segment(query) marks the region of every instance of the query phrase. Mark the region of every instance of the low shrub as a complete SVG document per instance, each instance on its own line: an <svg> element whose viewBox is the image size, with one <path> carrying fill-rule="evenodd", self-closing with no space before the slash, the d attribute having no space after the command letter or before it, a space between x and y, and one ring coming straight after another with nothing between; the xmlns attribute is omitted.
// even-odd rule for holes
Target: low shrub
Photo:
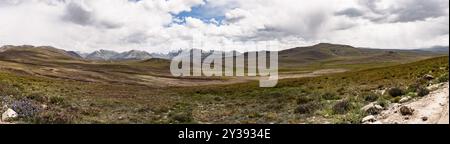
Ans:
<svg viewBox="0 0 450 144"><path fill-rule="evenodd" d="M405 94L404 90L403 90L399 88L395 87L395 88L388 89L390 90L388 91L389 95L393 97L397 97L401 96Z"/></svg>
<svg viewBox="0 0 450 144"><path fill-rule="evenodd" d="M186 112L182 112L178 113L172 114L168 117L171 117L169 118L180 123L188 123L192 121L193 121L192 113Z"/></svg>
<svg viewBox="0 0 450 144"><path fill-rule="evenodd" d="M337 102L332 108L334 114L343 114L347 113L350 109L351 111L351 102L348 100L342 100L344 101Z"/></svg>
<svg viewBox="0 0 450 144"><path fill-rule="evenodd" d="M20 118L25 118L25 119L36 116L40 111L40 106L34 103L33 102L33 101L26 99L20 99L22 100L17 100L12 102L11 104L11 108L17 113Z"/></svg>

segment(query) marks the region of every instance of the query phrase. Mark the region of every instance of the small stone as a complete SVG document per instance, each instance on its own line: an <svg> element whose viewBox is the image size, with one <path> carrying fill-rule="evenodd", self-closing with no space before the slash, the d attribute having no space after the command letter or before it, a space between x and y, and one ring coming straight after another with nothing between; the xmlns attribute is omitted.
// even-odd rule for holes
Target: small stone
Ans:
<svg viewBox="0 0 450 144"><path fill-rule="evenodd" d="M44 104L40 106L44 109L47 109L48 107L48 106Z"/></svg>
<svg viewBox="0 0 450 144"><path fill-rule="evenodd" d="M8 121L14 118L17 118L18 116L18 114L13 110L9 108L9 109L5 111L2 115L2 121Z"/></svg>
<svg viewBox="0 0 450 144"><path fill-rule="evenodd" d="M423 122L424 121L428 121L428 117L422 117Z"/></svg>

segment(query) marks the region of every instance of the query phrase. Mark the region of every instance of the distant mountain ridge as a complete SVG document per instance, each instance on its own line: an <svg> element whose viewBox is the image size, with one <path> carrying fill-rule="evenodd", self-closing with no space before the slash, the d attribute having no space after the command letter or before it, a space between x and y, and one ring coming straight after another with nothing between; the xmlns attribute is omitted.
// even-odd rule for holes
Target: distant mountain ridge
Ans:
<svg viewBox="0 0 450 144"><path fill-rule="evenodd" d="M449 46L435 46L430 48L426 48L418 49L419 50L425 51L436 52L447 52L448 54L449 50Z"/></svg>
<svg viewBox="0 0 450 144"><path fill-rule="evenodd" d="M153 57L152 55L147 52L143 51L133 50L120 53L114 51L106 50L98 50L88 54L84 53L78 52L79 55L84 56L83 58L89 60L143 60L152 59Z"/></svg>
<svg viewBox="0 0 450 144"><path fill-rule="evenodd" d="M360 62L377 61L386 62L407 59L414 59L420 56L428 57L438 55L448 55L448 47L435 47L423 49L407 50L381 49L358 48L347 45L332 44L326 43L321 43L316 45L304 47L298 47L279 51L279 59L280 63L290 66L290 65L294 66L300 64L307 64L316 62L333 60L334 61L346 61L350 60ZM138 60L159 59L170 60L177 56L184 55L183 51L187 51L185 50L172 51L166 54L164 53L149 53L145 51L133 50L120 53L118 52L107 50L98 50L91 53L86 53L63 50L47 46L36 47L27 45L19 46L11 46L8 45L0 47L0 58L11 59L30 59L32 58L61 59L89 60L106 61ZM240 53L236 51L216 51L212 50L208 51L202 50L202 58L211 57L221 57L224 52L226 56L235 53L237 57L240 55L245 56L252 52ZM191 51L201 51L198 49L192 49Z"/></svg>

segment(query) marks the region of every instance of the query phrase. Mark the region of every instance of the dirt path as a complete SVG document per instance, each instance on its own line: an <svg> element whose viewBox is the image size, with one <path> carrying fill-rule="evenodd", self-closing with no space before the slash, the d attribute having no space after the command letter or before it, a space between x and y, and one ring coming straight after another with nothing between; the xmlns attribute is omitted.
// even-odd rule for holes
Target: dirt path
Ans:
<svg viewBox="0 0 450 144"><path fill-rule="evenodd" d="M392 106L389 110L382 112L378 117L378 123L389 124L449 124L449 83L445 83L440 86L437 90L432 92L428 95L420 99L401 105ZM404 106L414 109L413 115L408 116L402 116L399 111L399 109Z"/></svg>
<svg viewBox="0 0 450 144"><path fill-rule="evenodd" d="M328 74L341 73L349 71L350 70L344 69L320 69L322 70L317 70L309 73L299 74L286 74L280 73L279 75L279 79L284 79L297 78L314 77L320 76Z"/></svg>

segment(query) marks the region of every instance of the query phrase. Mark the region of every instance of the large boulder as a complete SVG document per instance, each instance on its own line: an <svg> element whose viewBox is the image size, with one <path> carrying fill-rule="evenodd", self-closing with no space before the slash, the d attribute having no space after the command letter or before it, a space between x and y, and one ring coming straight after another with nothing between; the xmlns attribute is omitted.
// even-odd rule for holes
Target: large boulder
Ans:
<svg viewBox="0 0 450 144"><path fill-rule="evenodd" d="M406 106L402 106L400 109L400 113L404 116L410 115L414 115L413 114L415 110L411 108Z"/></svg>
<svg viewBox="0 0 450 144"><path fill-rule="evenodd" d="M2 121L10 121L10 120L18 117L18 114L13 110L9 108L9 109L6 110L2 115Z"/></svg>
<svg viewBox="0 0 450 144"><path fill-rule="evenodd" d="M409 96L408 96L401 98L399 101L399 103L404 103L409 101L410 99L411 101L411 97Z"/></svg>
<svg viewBox="0 0 450 144"><path fill-rule="evenodd" d="M376 121L376 117L372 115L371 115L364 117L361 122L364 123L372 123Z"/></svg>

